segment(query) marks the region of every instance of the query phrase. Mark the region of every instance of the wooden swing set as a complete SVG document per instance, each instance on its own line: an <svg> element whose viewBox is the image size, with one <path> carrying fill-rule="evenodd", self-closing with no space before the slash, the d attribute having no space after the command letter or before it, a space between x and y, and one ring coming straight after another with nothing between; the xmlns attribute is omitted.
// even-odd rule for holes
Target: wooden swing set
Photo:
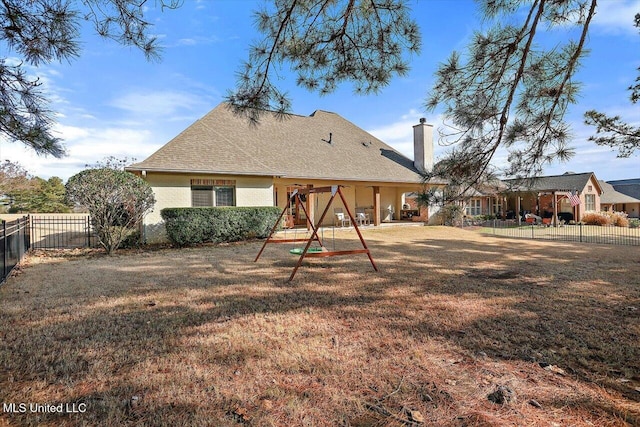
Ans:
<svg viewBox="0 0 640 427"><path fill-rule="evenodd" d="M291 274L288 281L292 281L304 258L328 257L357 254L366 254L377 273L378 269L375 263L358 227L357 222L348 206L348 205L339 185L335 185L328 187L306 188L294 190L291 194L287 204L276 221L262 247L253 262L257 262L264 250L267 244L274 243L287 243L306 242L304 249L294 249L289 252L295 254L300 254L298 261ZM286 212L292 202L296 201L300 202L299 205L307 218L312 218L308 215L303 198L311 194L329 193L330 192L331 196L322 214L315 224L311 220L307 220L312 232L309 238L277 239L272 238ZM346 250L329 250L324 246L323 242L318 233L319 230L336 196L339 196L364 249ZM312 242L318 242L321 249L311 248Z"/></svg>

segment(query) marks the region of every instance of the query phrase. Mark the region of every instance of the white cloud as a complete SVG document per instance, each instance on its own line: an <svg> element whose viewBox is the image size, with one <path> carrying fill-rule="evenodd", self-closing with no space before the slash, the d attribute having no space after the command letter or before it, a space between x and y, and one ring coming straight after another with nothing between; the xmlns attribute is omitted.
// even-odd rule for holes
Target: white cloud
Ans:
<svg viewBox="0 0 640 427"><path fill-rule="evenodd" d="M616 0L603 2L599 5L596 14L593 19L593 26L607 33L616 34L638 34L638 29L633 26L635 13L640 13L640 0Z"/></svg>
<svg viewBox="0 0 640 427"><path fill-rule="evenodd" d="M197 44L197 42L195 39L191 38L185 38L177 40L177 44L179 46L192 46Z"/></svg>
<svg viewBox="0 0 640 427"><path fill-rule="evenodd" d="M149 130L142 130L123 127L106 127L86 128L64 125L57 125L55 131L57 136L64 140L67 156L59 159L48 156L40 156L20 143L9 144L4 141L0 147L0 161L7 159L18 162L33 175L48 178L56 175L64 180L84 169L86 165L90 165L110 156L118 158L134 158L139 161L144 159L161 146L164 140L158 140L158 135Z"/></svg>
<svg viewBox="0 0 640 427"><path fill-rule="evenodd" d="M55 136L61 138L66 149L67 156L60 159L50 157L40 156L20 143L0 142L0 162L6 159L19 162L33 175L45 178L57 176L65 180L86 167L109 156L133 159L141 162L179 132L211 108L212 101L215 97L212 89L201 84L197 85L178 75L174 79L190 90L145 91L140 88L111 100L108 105L116 108L116 114L101 109L101 105L92 105L88 111L81 104L65 105L56 104L56 108L64 108L65 112L57 114L53 132ZM46 81L52 92L56 90L55 82Z"/></svg>
<svg viewBox="0 0 640 427"><path fill-rule="evenodd" d="M216 43L222 40L216 36L195 36L193 37L187 37L181 38L173 42L167 42L163 43L163 48L169 48L190 46L205 45Z"/></svg>
<svg viewBox="0 0 640 427"><path fill-rule="evenodd" d="M60 138L64 139L65 141L70 142L76 141L80 139L88 137L90 135L90 131L87 129L72 126L68 126L59 123L54 126L54 134Z"/></svg>
<svg viewBox="0 0 640 427"><path fill-rule="evenodd" d="M134 115L150 118L161 118L175 116L177 112L191 111L189 112L201 111L209 105L201 97L195 96L191 93L176 91L163 91L153 92L133 92L127 93L109 102L109 105L118 108Z"/></svg>

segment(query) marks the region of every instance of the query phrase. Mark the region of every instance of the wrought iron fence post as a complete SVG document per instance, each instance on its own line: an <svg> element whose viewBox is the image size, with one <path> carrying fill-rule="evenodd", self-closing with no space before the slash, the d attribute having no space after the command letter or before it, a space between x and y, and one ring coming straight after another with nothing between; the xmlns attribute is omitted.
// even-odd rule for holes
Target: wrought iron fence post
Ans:
<svg viewBox="0 0 640 427"><path fill-rule="evenodd" d="M35 250L39 248L36 244L35 238L36 234L35 229L37 221L35 221L31 216L30 221L30 246Z"/></svg>
<svg viewBox="0 0 640 427"><path fill-rule="evenodd" d="M87 240L87 247L91 248L91 233L89 216L87 216L86 219L86 224L87 236L86 234Z"/></svg>
<svg viewBox="0 0 640 427"><path fill-rule="evenodd" d="M582 224L580 221L579 226L579 241L582 242Z"/></svg>
<svg viewBox="0 0 640 427"><path fill-rule="evenodd" d="M30 215L27 215L26 219L25 228L25 232L24 239L26 251L29 251L31 248L31 219Z"/></svg>
<svg viewBox="0 0 640 427"><path fill-rule="evenodd" d="M3 281L5 277L6 279L7 273L7 242L6 225L6 221L2 219L3 239Z"/></svg>

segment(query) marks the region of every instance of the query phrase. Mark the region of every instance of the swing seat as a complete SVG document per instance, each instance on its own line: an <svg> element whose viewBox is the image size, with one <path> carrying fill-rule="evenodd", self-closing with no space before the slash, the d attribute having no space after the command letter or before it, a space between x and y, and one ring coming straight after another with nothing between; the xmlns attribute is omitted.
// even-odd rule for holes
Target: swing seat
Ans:
<svg viewBox="0 0 640 427"><path fill-rule="evenodd" d="M289 250L290 254L296 255L300 255L304 252L304 248L294 248ZM307 253L315 253L322 252L325 250L321 247L310 247L307 251Z"/></svg>

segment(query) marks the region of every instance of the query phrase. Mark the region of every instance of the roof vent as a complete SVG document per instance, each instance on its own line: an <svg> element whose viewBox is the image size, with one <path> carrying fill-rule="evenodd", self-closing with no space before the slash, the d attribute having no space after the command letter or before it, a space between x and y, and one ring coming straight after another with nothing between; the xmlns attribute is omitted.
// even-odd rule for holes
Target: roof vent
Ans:
<svg viewBox="0 0 640 427"><path fill-rule="evenodd" d="M367 142L362 142L362 144L364 147L368 147L371 146L372 143L369 141L365 141Z"/></svg>

